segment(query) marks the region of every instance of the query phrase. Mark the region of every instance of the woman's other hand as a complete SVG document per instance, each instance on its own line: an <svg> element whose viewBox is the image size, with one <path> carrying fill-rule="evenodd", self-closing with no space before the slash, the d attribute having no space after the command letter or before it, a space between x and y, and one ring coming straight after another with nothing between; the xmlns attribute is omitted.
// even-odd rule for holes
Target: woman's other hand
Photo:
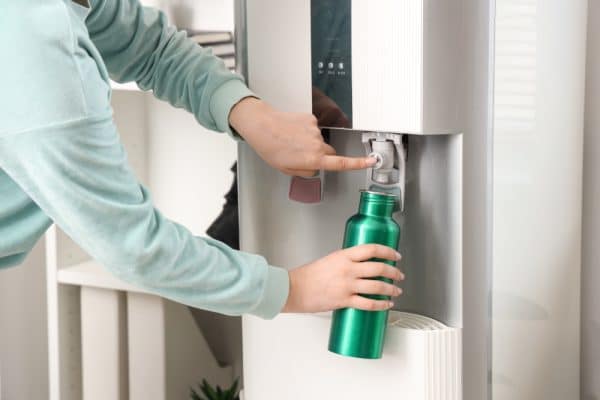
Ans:
<svg viewBox="0 0 600 400"><path fill-rule="evenodd" d="M396 297L402 293L401 289L394 285L372 278L383 277L396 281L404 280L404 276L399 269L381 262L368 261L374 259L396 261L400 259L400 255L394 249L380 245L368 244L337 251L323 258L296 269L290 271L290 291L287 303L284 307L283 312L294 313L311 313L329 311L342 308L354 308L372 311L390 309L393 305L392 301L371 299L361 295L380 295Z"/></svg>

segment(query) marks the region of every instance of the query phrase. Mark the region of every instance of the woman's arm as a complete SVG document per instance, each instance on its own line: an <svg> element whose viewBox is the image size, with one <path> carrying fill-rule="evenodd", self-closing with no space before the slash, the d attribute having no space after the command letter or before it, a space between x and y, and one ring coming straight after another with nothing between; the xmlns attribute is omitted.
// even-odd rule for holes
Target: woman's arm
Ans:
<svg viewBox="0 0 600 400"><path fill-rule="evenodd" d="M229 125L229 115L231 108L242 99L253 95L243 82L242 78L228 70L220 59L212 55L211 51L202 47L188 39L185 32L179 32L169 24L164 14L155 9L142 6L138 0L91 0L92 10L85 22L91 38L103 58L112 79L119 82L135 81L142 89L153 90L155 96L177 107L183 108L194 114L199 123L210 129L222 132L231 132Z"/></svg>
<svg viewBox="0 0 600 400"><path fill-rule="evenodd" d="M141 6L138 0L92 0L92 11L86 21L90 36L103 58L111 77L119 82L136 81L141 88L153 90L156 97L192 112L200 123L209 129L232 133L231 127L252 146L263 159L273 167L289 175L312 176L316 170L347 170L367 168L377 161L364 157L358 158L337 156L335 150L324 142L313 115L279 112L260 100L252 98L253 94L245 85L241 77L230 72L219 59L187 38L185 32L177 32L174 27L169 26L164 14L154 9Z"/></svg>
<svg viewBox="0 0 600 400"><path fill-rule="evenodd" d="M0 168L68 235L89 254L122 280L172 300L196 307L231 315L250 313L266 318L274 317L282 308L287 299L289 280L287 271L268 265L263 257L233 250L218 241L195 237L184 227L165 218L154 206L148 191L139 184L129 165L116 128L110 118L86 118L81 120L53 125L25 132L0 137ZM9 237L22 238L21 232L12 231Z"/></svg>

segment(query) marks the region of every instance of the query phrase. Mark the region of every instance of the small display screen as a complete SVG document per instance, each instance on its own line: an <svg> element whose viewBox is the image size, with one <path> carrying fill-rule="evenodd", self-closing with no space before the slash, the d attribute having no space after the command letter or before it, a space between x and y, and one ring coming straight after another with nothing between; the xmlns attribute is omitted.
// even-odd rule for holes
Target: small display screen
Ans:
<svg viewBox="0 0 600 400"><path fill-rule="evenodd" d="M318 119L320 127L343 128L352 128L352 53L351 0L311 0L311 30L312 58L313 112Z"/></svg>

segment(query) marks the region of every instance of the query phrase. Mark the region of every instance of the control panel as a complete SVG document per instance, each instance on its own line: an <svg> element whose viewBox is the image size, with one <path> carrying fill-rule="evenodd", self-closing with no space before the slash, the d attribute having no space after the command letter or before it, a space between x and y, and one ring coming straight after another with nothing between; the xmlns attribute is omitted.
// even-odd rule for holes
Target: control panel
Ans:
<svg viewBox="0 0 600 400"><path fill-rule="evenodd" d="M343 128L352 128L352 17L352 0L311 0L311 37L312 59L313 111L322 127Z"/></svg>

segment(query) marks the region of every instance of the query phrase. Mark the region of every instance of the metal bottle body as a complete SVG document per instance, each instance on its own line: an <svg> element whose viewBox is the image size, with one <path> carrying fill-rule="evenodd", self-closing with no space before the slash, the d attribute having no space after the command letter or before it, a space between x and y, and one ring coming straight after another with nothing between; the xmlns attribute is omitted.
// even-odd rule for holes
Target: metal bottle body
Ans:
<svg viewBox="0 0 600 400"><path fill-rule="evenodd" d="M329 343L329 351L345 356L372 359L381 359L389 311L366 311L347 308L334 311L331 328ZM397 198L392 195L366 191L362 191L360 201L359 212L347 221L343 246L345 248L352 247L357 245L374 243L383 245L397 249L400 236L400 228L392 217ZM391 299L387 296L377 296L365 295L365 297L377 299ZM375 260L384 262L391 265L395 265L393 261ZM383 278L376 278L385 281L391 282L390 280Z"/></svg>

